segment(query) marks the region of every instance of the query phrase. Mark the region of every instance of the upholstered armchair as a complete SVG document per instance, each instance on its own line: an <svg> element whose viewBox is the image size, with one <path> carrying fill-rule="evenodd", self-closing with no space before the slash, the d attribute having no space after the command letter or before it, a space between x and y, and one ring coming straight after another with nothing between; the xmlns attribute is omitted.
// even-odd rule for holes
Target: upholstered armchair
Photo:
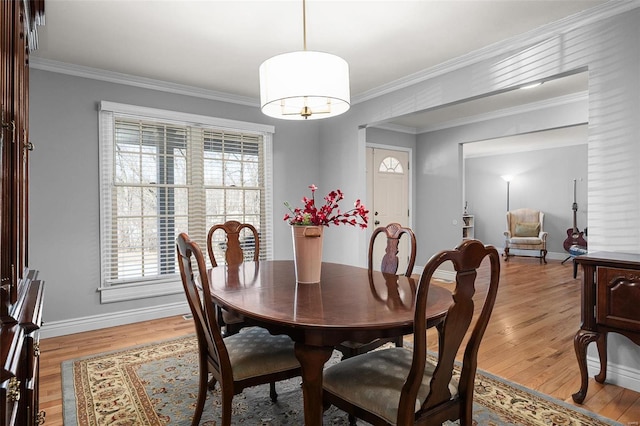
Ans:
<svg viewBox="0 0 640 426"><path fill-rule="evenodd" d="M510 249L518 250L535 251L540 261L546 263L546 257L547 251L546 246L547 232L544 232L543 225L544 213L537 210L527 208L523 208L507 212L506 216L507 222L507 229L504 233L505 239L505 243L504 256L506 261L515 254L510 253Z"/></svg>

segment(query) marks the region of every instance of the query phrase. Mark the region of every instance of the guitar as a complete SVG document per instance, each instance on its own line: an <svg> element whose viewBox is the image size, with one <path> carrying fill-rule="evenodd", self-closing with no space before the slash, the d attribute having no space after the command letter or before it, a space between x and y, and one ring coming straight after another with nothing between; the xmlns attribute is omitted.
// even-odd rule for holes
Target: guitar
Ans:
<svg viewBox="0 0 640 426"><path fill-rule="evenodd" d="M579 231L577 227L577 214L578 206L576 200L576 179L574 179L574 201L572 206L573 214L573 227L568 229L567 230L567 237L563 244L564 249L568 252L572 245L576 245L586 247L587 243L583 236L584 232Z"/></svg>

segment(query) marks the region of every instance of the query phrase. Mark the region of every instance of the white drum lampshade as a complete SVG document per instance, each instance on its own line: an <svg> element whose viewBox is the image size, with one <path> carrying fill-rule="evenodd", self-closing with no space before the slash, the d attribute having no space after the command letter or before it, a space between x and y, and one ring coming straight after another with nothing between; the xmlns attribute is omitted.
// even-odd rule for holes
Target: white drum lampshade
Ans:
<svg viewBox="0 0 640 426"><path fill-rule="evenodd" d="M276 118L294 120L321 119L336 116L345 112L350 108L349 67L345 60L337 56L322 52L304 50L275 56L263 62L259 70L260 79L261 109L264 114Z"/></svg>

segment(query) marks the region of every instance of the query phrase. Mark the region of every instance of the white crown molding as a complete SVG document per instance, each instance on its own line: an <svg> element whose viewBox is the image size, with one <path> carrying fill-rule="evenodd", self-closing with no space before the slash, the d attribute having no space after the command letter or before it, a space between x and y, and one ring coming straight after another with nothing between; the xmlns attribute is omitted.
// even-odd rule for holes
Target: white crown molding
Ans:
<svg viewBox="0 0 640 426"><path fill-rule="evenodd" d="M192 86L179 84L121 73L115 72L89 67L61 62L42 58L32 57L30 60L30 68L70 75L97 80L143 88L177 94L248 106L255 107L259 107L259 102L257 99L204 89Z"/></svg>
<svg viewBox="0 0 640 426"><path fill-rule="evenodd" d="M400 125L392 123L387 122L383 122L378 124L371 124L366 127L368 127L391 131L401 133L416 135L418 134L418 130L413 127Z"/></svg>
<svg viewBox="0 0 640 426"><path fill-rule="evenodd" d="M527 32L523 34L506 39L437 65L393 81L352 97L352 104L363 102L416 84L499 55L508 53L515 50L530 47L554 36L566 33L572 30L628 11L640 7L640 0L622 0L618 1L611 1L570 16Z"/></svg>

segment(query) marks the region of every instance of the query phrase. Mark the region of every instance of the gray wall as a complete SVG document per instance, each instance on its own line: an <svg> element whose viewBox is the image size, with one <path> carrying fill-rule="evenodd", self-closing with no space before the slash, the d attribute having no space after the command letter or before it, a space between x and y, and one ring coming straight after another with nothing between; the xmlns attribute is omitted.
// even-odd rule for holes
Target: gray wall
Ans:
<svg viewBox="0 0 640 426"><path fill-rule="evenodd" d="M469 204L469 213L475 216L475 237L487 244L504 247L504 238L503 233L506 229L506 183L501 177L508 170L521 170L510 184L510 210L527 207L538 209L545 213L544 230L548 232L547 249L551 257L563 259L567 256L562 244L567 237L567 229L573 226L573 179L577 180L577 198L578 202L577 223L579 229L584 231L588 208L586 201L587 144L517 153L469 158L465 160L466 199ZM540 132L540 137L544 137L544 132Z"/></svg>
<svg viewBox="0 0 640 426"><path fill-rule="evenodd" d="M47 283L45 320L50 323L100 315L105 315L174 303L185 303L181 294L150 299L100 305L98 291L100 275L99 240L98 103L103 100L266 124L274 124L256 108L224 103L32 69L30 73L30 136L36 147L31 156L30 193L30 227L29 264L38 269ZM289 227L281 219L285 211L283 201L297 202L307 193L309 184L320 182L320 162L319 125L315 122L278 122L273 144L274 150L274 254L276 258L292 258L292 248Z"/></svg>

